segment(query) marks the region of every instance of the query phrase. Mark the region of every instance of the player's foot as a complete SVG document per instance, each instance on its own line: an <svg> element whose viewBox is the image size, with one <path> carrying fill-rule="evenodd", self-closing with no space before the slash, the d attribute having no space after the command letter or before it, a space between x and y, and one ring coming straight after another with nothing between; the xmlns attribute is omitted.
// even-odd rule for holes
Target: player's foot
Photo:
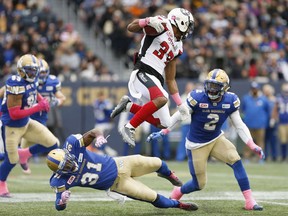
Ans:
<svg viewBox="0 0 288 216"><path fill-rule="evenodd" d="M9 192L8 189L6 181L0 181L0 197L6 198L10 198L11 197Z"/></svg>
<svg viewBox="0 0 288 216"><path fill-rule="evenodd" d="M130 98L126 95L124 95L120 100L119 104L114 108L110 116L112 118L114 118L121 113L121 112L126 111L126 107L129 102L131 102Z"/></svg>
<svg viewBox="0 0 288 216"><path fill-rule="evenodd" d="M183 184L181 180L179 180L179 179L175 174L174 172L170 172L172 173L168 176L166 176L160 173L157 173L158 176L164 178L168 180L175 186L182 186Z"/></svg>
<svg viewBox="0 0 288 216"><path fill-rule="evenodd" d="M180 187L175 186L173 190L172 191L170 198L171 199L180 200L183 195L181 192Z"/></svg>
<svg viewBox="0 0 288 216"><path fill-rule="evenodd" d="M31 154L28 149L20 149L19 147L18 152L20 165L22 169L23 173L27 174L31 174L31 171L28 165L28 160L31 156Z"/></svg>
<svg viewBox="0 0 288 216"><path fill-rule="evenodd" d="M27 175L31 174L31 170L28 165L28 163L22 163L24 164L20 163L20 165L22 169L22 172L25 174L29 174Z"/></svg>
<svg viewBox="0 0 288 216"><path fill-rule="evenodd" d="M263 207L257 204L257 203L253 205L250 205L246 203L245 208L246 210L261 211L263 210Z"/></svg>
<svg viewBox="0 0 288 216"><path fill-rule="evenodd" d="M187 211L194 211L198 210L198 205L197 205L194 203L184 203L180 202L179 204L179 208Z"/></svg>
<svg viewBox="0 0 288 216"><path fill-rule="evenodd" d="M120 129L119 132L121 134L124 141L125 142L127 142L131 147L135 147L135 128L128 128L126 125Z"/></svg>

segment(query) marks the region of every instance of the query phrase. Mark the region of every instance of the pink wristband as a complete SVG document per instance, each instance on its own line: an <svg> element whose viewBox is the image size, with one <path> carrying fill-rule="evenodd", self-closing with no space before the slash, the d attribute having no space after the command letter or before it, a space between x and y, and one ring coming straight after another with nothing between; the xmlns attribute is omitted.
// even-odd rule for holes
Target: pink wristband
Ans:
<svg viewBox="0 0 288 216"><path fill-rule="evenodd" d="M251 138L247 143L246 145L251 149L253 149L257 147L258 147Z"/></svg>
<svg viewBox="0 0 288 216"><path fill-rule="evenodd" d="M179 92L176 93L172 95L171 96L175 102L178 107L181 103L182 105L182 101L181 98L179 94Z"/></svg>
<svg viewBox="0 0 288 216"><path fill-rule="evenodd" d="M169 133L170 131L167 129L162 129L161 132L165 135Z"/></svg>
<svg viewBox="0 0 288 216"><path fill-rule="evenodd" d="M149 18L142 18L144 19L139 19L139 22L138 23L141 28L145 27L145 25L146 27L149 21Z"/></svg>

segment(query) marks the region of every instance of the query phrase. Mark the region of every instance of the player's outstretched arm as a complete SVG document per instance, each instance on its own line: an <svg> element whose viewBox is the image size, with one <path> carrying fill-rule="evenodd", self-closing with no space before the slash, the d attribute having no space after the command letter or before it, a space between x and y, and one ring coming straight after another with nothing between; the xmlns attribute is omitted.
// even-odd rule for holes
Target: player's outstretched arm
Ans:
<svg viewBox="0 0 288 216"><path fill-rule="evenodd" d="M181 122L181 115L179 111L175 112L171 117L171 126L166 129L162 129L162 130L158 132L154 132L149 135L146 140L148 142L150 142L156 139L160 139L162 137L167 134L174 129L179 122Z"/></svg>

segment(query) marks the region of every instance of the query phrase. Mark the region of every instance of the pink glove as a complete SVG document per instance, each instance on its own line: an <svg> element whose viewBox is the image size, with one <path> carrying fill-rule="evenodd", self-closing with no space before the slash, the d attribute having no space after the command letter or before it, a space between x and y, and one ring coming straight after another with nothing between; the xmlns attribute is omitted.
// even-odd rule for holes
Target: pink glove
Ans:
<svg viewBox="0 0 288 216"><path fill-rule="evenodd" d="M95 144L96 147L100 147L104 144L107 143L107 139L103 137L105 136L101 135L99 136L97 136ZM108 136L107 137L108 139Z"/></svg>
<svg viewBox="0 0 288 216"><path fill-rule="evenodd" d="M50 108L50 106L48 100L45 98L42 99L42 100L38 102L38 106L40 107L41 111L44 111L49 112Z"/></svg>
<svg viewBox="0 0 288 216"><path fill-rule="evenodd" d="M265 159L265 155L262 149L262 148L255 144L253 140L249 140L247 143L247 146L254 152L259 155L260 159Z"/></svg>
<svg viewBox="0 0 288 216"><path fill-rule="evenodd" d="M62 204L66 204L69 200L71 193L71 191L67 190L66 190L61 194L61 198Z"/></svg>

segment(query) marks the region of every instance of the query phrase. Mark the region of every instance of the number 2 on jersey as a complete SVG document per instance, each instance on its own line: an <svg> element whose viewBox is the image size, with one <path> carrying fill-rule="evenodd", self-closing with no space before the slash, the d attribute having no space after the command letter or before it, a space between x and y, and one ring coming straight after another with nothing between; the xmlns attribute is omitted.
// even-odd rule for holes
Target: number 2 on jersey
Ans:
<svg viewBox="0 0 288 216"><path fill-rule="evenodd" d="M219 120L219 115L217 114L210 114L206 117L209 119L211 119L209 122L205 123L204 128L206 130L211 130L209 131L214 130L215 130L217 124Z"/></svg>

